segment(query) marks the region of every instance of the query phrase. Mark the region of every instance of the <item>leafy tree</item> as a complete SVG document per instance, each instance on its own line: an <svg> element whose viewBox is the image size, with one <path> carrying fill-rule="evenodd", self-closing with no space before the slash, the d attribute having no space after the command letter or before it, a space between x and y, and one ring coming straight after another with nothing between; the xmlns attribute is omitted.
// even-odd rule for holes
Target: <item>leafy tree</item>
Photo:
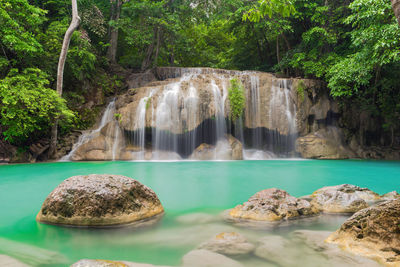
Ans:
<svg viewBox="0 0 400 267"><path fill-rule="evenodd" d="M0 120L2 135L8 140L15 143L22 143L37 131L41 132L48 130L54 118L59 117L64 121L68 122L73 118L73 114L66 106L65 100L61 99L54 90L47 88L48 82L47 75L40 70L35 68L28 68L19 73L15 68L11 70L6 78L0 81Z"/></svg>
<svg viewBox="0 0 400 267"><path fill-rule="evenodd" d="M27 65L32 67L32 62L36 56L43 51L42 46L38 41L36 37L40 30L40 26L45 20L44 14L47 12L37 7L30 5L27 0L8 0L0 2L0 75L4 77L11 68L19 68Z"/></svg>

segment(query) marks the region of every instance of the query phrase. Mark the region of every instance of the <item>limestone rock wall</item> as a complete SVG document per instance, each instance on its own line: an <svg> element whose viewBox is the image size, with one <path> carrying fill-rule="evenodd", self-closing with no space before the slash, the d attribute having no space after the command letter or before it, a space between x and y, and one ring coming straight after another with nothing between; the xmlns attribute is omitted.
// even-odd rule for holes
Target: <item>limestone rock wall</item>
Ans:
<svg viewBox="0 0 400 267"><path fill-rule="evenodd" d="M323 81L304 79L286 79L278 78L272 74L252 71L238 71L204 68L181 68L168 67L153 69L143 74L128 74L127 84L130 89L115 98L114 116L109 116L108 123L93 136L90 140L79 147L72 158L73 160L152 159L155 151L164 158L180 159L180 157L213 159L214 151L224 147L233 153L220 153L224 159L241 159L245 153L238 151L251 148L278 153L283 151L289 156L300 156L305 158L326 159L361 158L377 158L396 159L400 158L400 150L392 148L384 147L386 138L381 131L381 122L362 111L356 105L343 110L331 96ZM233 123L229 121L230 111L229 95L230 79L239 79L243 85L246 101L242 123ZM221 138L227 142L216 144Z"/></svg>

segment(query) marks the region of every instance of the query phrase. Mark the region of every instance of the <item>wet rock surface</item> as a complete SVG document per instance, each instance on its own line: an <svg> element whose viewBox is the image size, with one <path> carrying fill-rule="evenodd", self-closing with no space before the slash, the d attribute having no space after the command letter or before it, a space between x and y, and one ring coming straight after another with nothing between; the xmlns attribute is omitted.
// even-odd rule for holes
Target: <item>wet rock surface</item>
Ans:
<svg viewBox="0 0 400 267"><path fill-rule="evenodd" d="M229 256L233 256L246 255L250 253L254 250L255 246L251 243L242 235L238 233L234 232L224 232L217 235L210 240L202 244L197 248L204 249Z"/></svg>
<svg viewBox="0 0 400 267"><path fill-rule="evenodd" d="M296 152L300 153L303 158L316 159L345 159L355 157L355 154L347 147L343 146L341 131L336 127L328 127L330 128L322 129L304 136L300 137L296 140Z"/></svg>
<svg viewBox="0 0 400 267"><path fill-rule="evenodd" d="M388 266L400 266L400 199L388 201L360 211L356 213L345 222L336 232L329 236L326 242L337 244L343 249L352 253L375 259L381 263Z"/></svg>
<svg viewBox="0 0 400 267"><path fill-rule="evenodd" d="M242 160L243 158L243 147L242 143L231 135L227 135L226 138L221 140L216 143L216 145L212 145L204 143L199 145L193 152L190 156L190 159L195 160Z"/></svg>
<svg viewBox="0 0 400 267"><path fill-rule="evenodd" d="M316 215L320 211L307 201L306 200L298 199L288 194L286 191L274 188L270 188L259 192L252 196L248 201L241 205L239 205L229 211L229 216L234 219L239 219L259 221L268 221L272 222L275 221L286 220L309 216Z"/></svg>
<svg viewBox="0 0 400 267"><path fill-rule="evenodd" d="M311 203L323 211L329 213L353 213L365 208L367 208L370 204L374 203L380 199L380 196L376 193L372 191L367 188L362 188L354 185L346 184L341 185L324 187L314 192L311 196Z"/></svg>
<svg viewBox="0 0 400 267"><path fill-rule="evenodd" d="M93 175L75 176L67 179L54 189L45 200L37 217L37 221L45 223L81 226L106 226L126 224L154 217L163 213L163 208L160 201L157 196L152 190L133 179L124 176L116 175Z"/></svg>

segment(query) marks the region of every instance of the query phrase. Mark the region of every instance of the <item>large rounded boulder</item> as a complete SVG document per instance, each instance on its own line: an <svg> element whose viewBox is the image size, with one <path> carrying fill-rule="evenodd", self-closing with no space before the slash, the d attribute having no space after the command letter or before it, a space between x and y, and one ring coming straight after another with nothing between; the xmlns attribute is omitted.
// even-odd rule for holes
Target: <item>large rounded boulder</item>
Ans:
<svg viewBox="0 0 400 267"><path fill-rule="evenodd" d="M328 237L327 242L337 244L345 250L353 253L375 259L387 266L400 266L400 199L389 201L362 210L356 213L343 224L340 229Z"/></svg>
<svg viewBox="0 0 400 267"><path fill-rule="evenodd" d="M313 204L321 210L328 213L353 213L365 208L374 203L380 200L380 196L376 193L372 191L367 188L362 188L354 185L346 184L341 185L324 187L314 192L311 196L311 203Z"/></svg>
<svg viewBox="0 0 400 267"><path fill-rule="evenodd" d="M294 197L287 193L286 191L274 188L270 188L259 192L254 195L246 202L241 205L239 205L229 211L229 216L234 219L240 219L258 221L277 221L291 219L318 214L319 210L312 205L308 201Z"/></svg>
<svg viewBox="0 0 400 267"><path fill-rule="evenodd" d="M70 177L64 181L51 192L45 200L40 211L37 216L37 221L44 223L77 226L107 226L127 224L150 218L163 213L163 207L157 196L150 188L131 178L119 175L102 175L90 174L92 175L76 176Z"/></svg>

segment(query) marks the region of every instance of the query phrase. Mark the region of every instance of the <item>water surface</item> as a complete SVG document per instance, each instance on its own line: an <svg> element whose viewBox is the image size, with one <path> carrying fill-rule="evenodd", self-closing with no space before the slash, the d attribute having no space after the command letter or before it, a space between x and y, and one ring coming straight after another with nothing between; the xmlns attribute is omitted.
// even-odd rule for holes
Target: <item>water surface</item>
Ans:
<svg viewBox="0 0 400 267"><path fill-rule="evenodd" d="M69 162L11 165L0 165L0 254L8 254L30 263L29 257L13 252L14 244L17 250L21 250L20 243L6 243L14 241L59 253L65 259L63 263L70 264L82 258L100 258L168 265L179 265L183 255L214 235L224 231L237 231L247 235L249 239L268 234L279 234L284 235L296 229L313 229L335 231L346 218L342 216L324 217L314 221L277 229L250 230L236 227L224 222L220 216L221 212L245 201L256 192L271 187L282 188L297 197L308 194L324 186L349 183L368 188L380 194L395 190L400 191L400 162L374 161L323 161L301 160L273 160L267 161L187 162ZM74 175L93 174L91 173L125 175L136 179L153 189L158 195L166 211L165 215L157 225L147 228L110 229L96 230L58 227L36 223L35 217L47 195L63 180ZM44 266L41 262L33 265Z"/></svg>

